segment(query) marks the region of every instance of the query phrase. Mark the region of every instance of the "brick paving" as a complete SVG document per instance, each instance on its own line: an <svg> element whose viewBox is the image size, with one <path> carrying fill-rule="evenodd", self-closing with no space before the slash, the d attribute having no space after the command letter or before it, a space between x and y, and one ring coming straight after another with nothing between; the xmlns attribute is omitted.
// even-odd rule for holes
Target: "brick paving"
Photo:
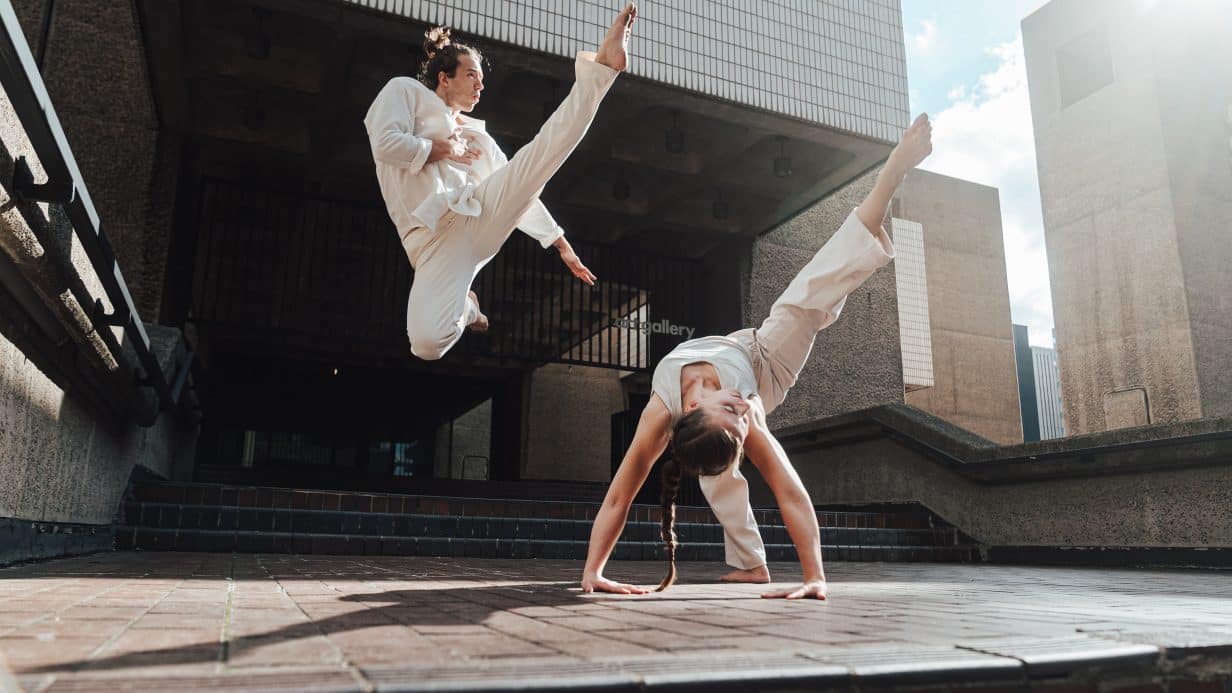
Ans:
<svg viewBox="0 0 1232 693"><path fill-rule="evenodd" d="M1227 572L1072 569L975 565L829 563L830 602L759 600L765 586L712 584L724 566L711 563L682 563L683 584L647 597L581 594L576 588L580 561L117 552L0 569L0 651L17 680L28 690L105 690L124 683L185 690L234 686L269 690L474 689L518 681L550 686L652 688L682 681L731 681L757 673L846 687L854 677L917 676L945 670L952 680L1027 681L1077 673L1083 660L1114 672L1128 665L1143 680L1225 691L1232 654L1232 580ZM657 583L663 566L656 562L613 563L608 576L644 584ZM795 565L771 565L776 582L799 578Z"/></svg>

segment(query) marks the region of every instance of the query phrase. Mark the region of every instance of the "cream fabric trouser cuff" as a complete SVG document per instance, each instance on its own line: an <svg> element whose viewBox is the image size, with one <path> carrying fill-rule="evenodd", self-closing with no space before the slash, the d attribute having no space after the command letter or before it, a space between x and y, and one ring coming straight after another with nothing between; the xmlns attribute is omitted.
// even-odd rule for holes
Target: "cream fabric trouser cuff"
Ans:
<svg viewBox="0 0 1232 693"><path fill-rule="evenodd" d="M740 471L739 465L734 465L722 474L698 477L702 492L724 530L725 550L725 559L728 564L739 569L749 570L766 564L766 551L751 507L747 480Z"/></svg>

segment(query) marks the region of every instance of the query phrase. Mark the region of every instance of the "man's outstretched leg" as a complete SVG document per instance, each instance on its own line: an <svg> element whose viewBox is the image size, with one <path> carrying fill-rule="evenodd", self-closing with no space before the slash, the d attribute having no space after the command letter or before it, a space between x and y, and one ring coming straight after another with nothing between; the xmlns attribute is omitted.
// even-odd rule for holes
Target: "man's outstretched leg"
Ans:
<svg viewBox="0 0 1232 693"><path fill-rule="evenodd" d="M604 96L617 76L628 64L628 43L637 13L636 5L629 3L615 18L602 43L594 54L581 53L575 63L575 82L566 98L544 124L533 140L517 152L506 165L479 184L475 194L484 211L480 216L463 220L462 236L472 243L473 260L477 263L484 262L497 253L546 184L563 164L585 135Z"/></svg>

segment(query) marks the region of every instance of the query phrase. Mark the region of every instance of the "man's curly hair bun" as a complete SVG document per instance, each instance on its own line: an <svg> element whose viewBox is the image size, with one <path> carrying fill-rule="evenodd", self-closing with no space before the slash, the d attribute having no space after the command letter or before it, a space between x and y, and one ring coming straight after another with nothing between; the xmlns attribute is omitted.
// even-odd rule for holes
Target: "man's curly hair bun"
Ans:
<svg viewBox="0 0 1232 693"><path fill-rule="evenodd" d="M430 60L442 49L451 44L451 39L452 29L442 26L431 28L425 32L425 41L423 45L423 50Z"/></svg>
<svg viewBox="0 0 1232 693"><path fill-rule="evenodd" d="M435 90L438 84L439 76L442 72L451 77L455 75L459 62L459 57L464 54L470 55L477 63L483 63L483 56L476 48L454 39L451 28L440 26L426 30L423 48L426 58L421 65L418 77L429 89Z"/></svg>

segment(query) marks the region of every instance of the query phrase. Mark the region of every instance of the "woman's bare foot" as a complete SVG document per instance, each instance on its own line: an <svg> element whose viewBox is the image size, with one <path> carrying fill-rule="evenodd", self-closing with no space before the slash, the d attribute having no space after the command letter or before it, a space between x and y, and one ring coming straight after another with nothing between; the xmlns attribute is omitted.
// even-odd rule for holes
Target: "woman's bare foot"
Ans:
<svg viewBox="0 0 1232 693"><path fill-rule="evenodd" d="M474 302L477 309L477 318L467 326L467 329L474 332L483 333L488 331L489 327L489 323L488 319L483 313L478 311L479 304L477 294L472 290L467 292L470 299Z"/></svg>
<svg viewBox="0 0 1232 693"><path fill-rule="evenodd" d="M720 581L738 583L751 583L762 584L771 582L767 566L763 565L752 569L737 569L719 577Z"/></svg>
<svg viewBox="0 0 1232 693"><path fill-rule="evenodd" d="M627 68L628 60L627 49L632 27L637 16L637 9L635 4L630 1L617 16L596 53L596 62L618 71L623 71Z"/></svg>
<svg viewBox="0 0 1232 693"><path fill-rule="evenodd" d="M900 172L904 175L923 161L932 152L932 145L931 138L932 126L927 114L921 113L906 131L887 159L886 168L891 169L896 173Z"/></svg>

